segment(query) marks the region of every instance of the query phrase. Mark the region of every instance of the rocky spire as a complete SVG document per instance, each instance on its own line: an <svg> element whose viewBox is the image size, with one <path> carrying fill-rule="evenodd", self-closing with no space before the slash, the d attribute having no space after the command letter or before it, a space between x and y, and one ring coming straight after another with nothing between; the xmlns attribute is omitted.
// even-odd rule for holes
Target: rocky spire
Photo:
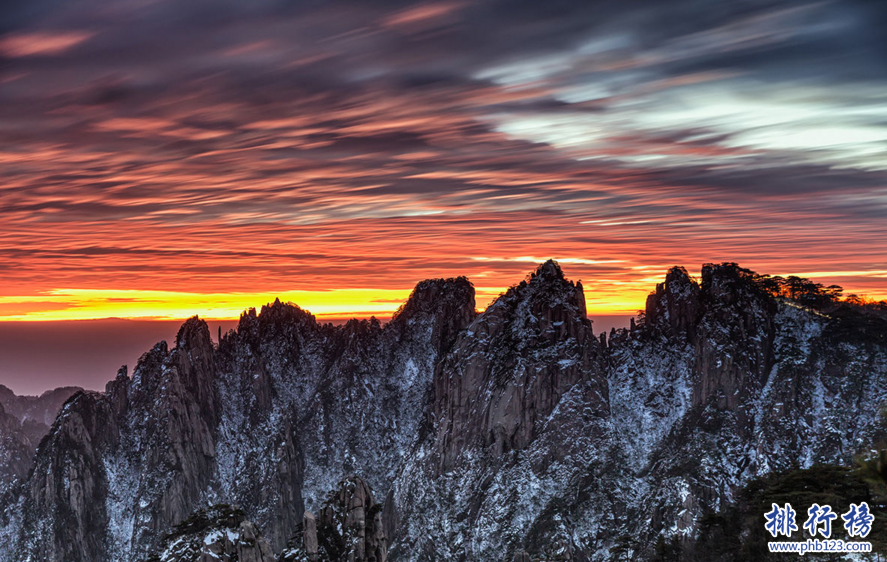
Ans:
<svg viewBox="0 0 887 562"><path fill-rule="evenodd" d="M332 492L318 514L317 520L311 512L305 512L301 529L280 556L280 562L387 562L387 545L381 513L382 505L377 502L368 484L360 477L350 476L339 483L338 489Z"/></svg>
<svg viewBox="0 0 887 562"><path fill-rule="evenodd" d="M693 404L702 404L711 401L720 409L743 410L741 404L758 394L765 384L773 362L774 317L777 307L775 300L754 284L754 274L731 263L707 264L703 267L700 295L701 317L696 328L697 342ZM739 415L745 419L746 414L739 410Z"/></svg>
<svg viewBox="0 0 887 562"><path fill-rule="evenodd" d="M691 278L683 267L675 266L669 270L663 283L657 284L655 291L648 296L646 303L645 317L646 325L654 329L658 329L675 336L681 335L687 337L691 342L695 340L696 325L701 308L700 301L700 290L696 281Z"/></svg>
<svg viewBox="0 0 887 562"><path fill-rule="evenodd" d="M435 414L442 471L450 470L457 455L467 446L481 445L490 447L494 456L522 448L535 437L538 421L546 418L557 405L561 395L580 380L594 380L596 399L590 407L606 415L606 381L602 374L600 343L593 335L586 313L582 286L567 280L558 264L550 259L541 265L523 281L498 298L464 333L435 374Z"/></svg>
<svg viewBox="0 0 887 562"><path fill-rule="evenodd" d="M317 562L319 554L319 547L317 533L317 523L314 515L311 511L306 511L303 516L303 526L302 533L304 550L309 562Z"/></svg>
<svg viewBox="0 0 887 562"><path fill-rule="evenodd" d="M475 294L474 287L466 277L426 280L417 284L407 301L393 316L391 324L398 331L424 318L433 318L431 343L434 347L442 352L447 350L455 340L457 335L473 321L476 315L475 308Z"/></svg>
<svg viewBox="0 0 887 562"><path fill-rule="evenodd" d="M173 355L182 382L188 392L194 397L203 417L209 425L214 426L218 422L219 407L215 386L215 369L214 348L207 323L195 316L186 321L180 328L176 337L176 346Z"/></svg>

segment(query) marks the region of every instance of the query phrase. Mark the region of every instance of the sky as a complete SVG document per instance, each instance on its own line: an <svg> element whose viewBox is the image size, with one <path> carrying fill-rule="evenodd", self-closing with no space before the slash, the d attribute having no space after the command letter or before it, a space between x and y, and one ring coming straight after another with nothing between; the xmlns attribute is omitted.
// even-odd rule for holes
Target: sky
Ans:
<svg viewBox="0 0 887 562"><path fill-rule="evenodd" d="M672 264L697 272L705 262L733 261L762 273L803 275L878 299L887 298L887 29L887 4L879 1L679 0L649 2L479 1L407 2L172 0L3 0L0 17L0 322L57 321L107 318L170 320L193 315L225 320L281 296L326 319L391 314L422 278L467 275L477 288L479 309L545 259L558 258L570 278L583 280L590 314L631 315Z"/></svg>

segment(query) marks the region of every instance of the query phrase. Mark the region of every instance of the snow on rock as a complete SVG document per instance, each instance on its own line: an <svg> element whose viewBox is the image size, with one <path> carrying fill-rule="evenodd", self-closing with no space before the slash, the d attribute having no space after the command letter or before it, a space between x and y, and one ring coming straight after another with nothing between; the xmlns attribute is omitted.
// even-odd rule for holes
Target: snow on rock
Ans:
<svg viewBox="0 0 887 562"><path fill-rule="evenodd" d="M276 559L268 543L253 523L248 521L241 510L225 505L218 505L199 510L179 525L166 537L158 550L147 558L145 562L275 562Z"/></svg>

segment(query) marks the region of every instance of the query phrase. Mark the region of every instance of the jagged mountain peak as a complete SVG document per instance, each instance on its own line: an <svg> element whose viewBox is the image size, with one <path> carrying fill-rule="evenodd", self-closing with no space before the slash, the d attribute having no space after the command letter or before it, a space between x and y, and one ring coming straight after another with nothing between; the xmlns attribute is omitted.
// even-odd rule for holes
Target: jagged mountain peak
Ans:
<svg viewBox="0 0 887 562"><path fill-rule="evenodd" d="M553 259L548 259L537 267L535 271L530 274L531 278L538 278L543 279L547 278L556 279L564 279L564 275L559 263Z"/></svg>
<svg viewBox="0 0 887 562"><path fill-rule="evenodd" d="M698 283L687 273L686 269L680 266L674 266L668 271L664 282L657 284L655 291L648 296L645 309L646 321L648 325L675 335L683 334L692 341L695 337L695 328L700 312L700 289Z"/></svg>
<svg viewBox="0 0 887 562"><path fill-rule="evenodd" d="M453 278L446 278L430 279L419 282L415 287L406 301L393 315L392 321L401 318L405 320L418 314L426 314L454 307L459 308L468 305L473 309L475 304L475 294L473 284L464 276Z"/></svg>
<svg viewBox="0 0 887 562"><path fill-rule="evenodd" d="M474 286L466 277L431 279L418 283L407 300L394 314L389 326L402 337L408 333L414 325L429 322L431 327L431 345L441 353L449 349L459 333L477 318Z"/></svg>
<svg viewBox="0 0 887 562"><path fill-rule="evenodd" d="M139 379L142 372L153 371L158 370L170 352L166 340L161 340L154 345L151 349L141 355L136 363L136 367L133 371L133 380Z"/></svg>
<svg viewBox="0 0 887 562"><path fill-rule="evenodd" d="M312 323L316 323L316 318L309 311L302 308L295 303L282 301L277 297L274 302L270 304L263 305L259 313L259 318L267 322L282 319L294 319ZM253 311L256 309L249 309Z"/></svg>
<svg viewBox="0 0 887 562"><path fill-rule="evenodd" d="M492 355L513 354L517 350L544 347L558 339L576 340L582 346L591 335L591 322L587 319L584 292L581 284L567 280L559 266L553 259L541 265L524 280L510 288L490 304L485 311L476 318L462 338L457 341L457 347L483 345Z"/></svg>
<svg viewBox="0 0 887 562"><path fill-rule="evenodd" d="M252 307L241 313L236 331L241 334L252 333L257 336L262 332L273 330L283 325L301 325L312 329L318 326L315 316L308 311L291 302L285 302L276 297L274 302L262 306L257 314L256 308Z"/></svg>
<svg viewBox="0 0 887 562"><path fill-rule="evenodd" d="M203 320L195 316L185 322L179 330L176 339L176 346L173 351L173 355L179 357L184 363L180 363L184 369L186 363L191 363L195 360L211 361L213 345L207 323Z"/></svg>
<svg viewBox="0 0 887 562"><path fill-rule="evenodd" d="M473 284L465 276L453 278L428 279L418 283L406 301L392 316L391 325L403 326L420 317L436 316L445 325L437 327L438 336L435 341L442 339L447 342L475 316L475 300ZM242 337L249 335L252 340L277 334L290 337L294 328L300 330L320 330L324 333L338 332L350 337L358 333L374 332L383 328L382 323L377 318L363 319L352 318L336 328L329 324L321 325L313 314L294 303L281 301L278 297L273 303L262 306L258 314L255 308L249 308L242 313L235 333ZM223 345L231 345L232 331L221 338Z"/></svg>
<svg viewBox="0 0 887 562"><path fill-rule="evenodd" d="M176 336L176 347L183 348L191 347L198 343L204 343L209 337L209 329L206 322L195 315L184 322L179 329Z"/></svg>
<svg viewBox="0 0 887 562"><path fill-rule="evenodd" d="M740 266L735 262L725 262L717 263L712 262L703 264L702 269L702 275L704 280L716 275L738 279L743 279L755 275L753 271L747 269Z"/></svg>
<svg viewBox="0 0 887 562"><path fill-rule="evenodd" d="M750 296L764 298L768 296L756 282L760 276L752 270L740 267L736 262L725 262L717 264L711 263L704 264L702 268L702 274L701 291L711 299L718 299L726 303L732 303L741 296Z"/></svg>
<svg viewBox="0 0 887 562"><path fill-rule="evenodd" d="M526 279L511 287L494 301L479 319L483 321L484 317L498 316L500 308L534 309L539 310L543 308L563 308L571 313L578 321L587 322L586 308L583 288L580 282L574 282L567 279L558 263L551 259L537 267ZM536 319L536 315L531 313L530 320Z"/></svg>
<svg viewBox="0 0 887 562"><path fill-rule="evenodd" d="M54 423L58 424L60 420L73 413L79 413L86 409L90 408L97 402L102 399L102 394L98 392L89 390L80 390L68 398L62 406Z"/></svg>
<svg viewBox="0 0 887 562"><path fill-rule="evenodd" d="M111 404L115 412L118 416L123 414L126 410L128 406L128 390L132 381L128 375L128 369L126 365L122 365L118 370L116 377L107 383L105 389L105 395L107 399Z"/></svg>
<svg viewBox="0 0 887 562"><path fill-rule="evenodd" d="M552 259L550 259L541 264L532 272L526 278L527 284L538 289L544 286L551 288L559 288L561 285L575 287L575 283L566 279L563 271L559 263Z"/></svg>
<svg viewBox="0 0 887 562"><path fill-rule="evenodd" d="M315 334L333 330L332 326L319 324L313 314L293 303L281 301L278 297L273 303L263 305L258 313L255 308L249 308L241 314L236 328L220 335L219 349L228 353L242 343L248 343L257 352L261 342L272 343L277 346L283 346L289 341L300 341Z"/></svg>
<svg viewBox="0 0 887 562"><path fill-rule="evenodd" d="M646 326L675 335L683 334L695 342L697 324L704 322L707 314L709 326L712 320L711 315L717 315L721 323L728 323L733 315L747 317L751 314L773 315L776 311L776 301L762 283L768 276L762 276L733 262L709 263L702 267L700 283L681 266L675 266L669 269L663 282L658 284L655 291L648 296L645 309Z"/></svg>
<svg viewBox="0 0 887 562"><path fill-rule="evenodd" d="M348 337L352 337L356 335L362 335L382 329L382 324L377 318L373 317L367 319L363 319L351 318L340 328Z"/></svg>
<svg viewBox="0 0 887 562"><path fill-rule="evenodd" d="M677 265L670 267L666 274L665 283L670 284L676 283L681 284L696 284L696 282L689 274L685 267Z"/></svg>
<svg viewBox="0 0 887 562"><path fill-rule="evenodd" d="M118 377L111 383L115 389L126 390L130 388L139 390L143 396L152 395L160 383L160 378L165 369L164 365L169 357L169 346L164 339L155 344L152 348L140 356L133 371L132 378L127 382Z"/></svg>
<svg viewBox="0 0 887 562"><path fill-rule="evenodd" d="M440 462L437 469L443 472L453 470L463 453L479 447L497 455L526 447L538 434L543 424L557 407L562 396L579 381L586 381L589 398L588 412L605 410L606 383L599 373L601 353L585 313L585 301L581 285L568 281L557 263L550 259L541 265L522 282L512 287L485 310L461 336L435 373L435 418L440 421L438 426ZM482 398L491 400L484 409L472 406Z"/></svg>
<svg viewBox="0 0 887 562"><path fill-rule="evenodd" d="M89 447L94 440L106 438L116 430L114 426L115 421L112 417L104 393L88 390L81 390L70 397L63 405L48 435L40 444L37 451L38 457L44 448L49 448L52 455L69 455L71 445L76 448ZM95 454L89 450L88 455Z"/></svg>

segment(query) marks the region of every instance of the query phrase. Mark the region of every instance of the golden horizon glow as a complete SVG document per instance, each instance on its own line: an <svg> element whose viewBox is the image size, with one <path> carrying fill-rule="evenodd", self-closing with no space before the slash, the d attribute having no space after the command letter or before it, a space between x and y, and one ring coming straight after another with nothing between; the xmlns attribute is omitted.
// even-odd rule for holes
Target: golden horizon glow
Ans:
<svg viewBox="0 0 887 562"><path fill-rule="evenodd" d="M342 289L326 291L289 291L277 293L202 293L162 291L79 289L57 289L40 296L18 297L0 297L0 321L34 321L89 320L112 318L154 320L179 320L196 315L206 319L219 320L237 320L244 311L271 303L276 299L293 303L315 315L318 319L356 316L385 315L390 316L409 296L410 290L364 289Z"/></svg>
<svg viewBox="0 0 887 562"><path fill-rule="evenodd" d="M208 320L237 320L243 312L251 308L259 309L277 299L295 304L322 320L377 317L388 318L407 300L412 291L411 287L402 289L352 288L325 290L308 290L204 293L179 291L103 289L53 289L37 295L0 296L0 322L41 321L97 320L110 318L159 321L180 320L196 315ZM602 278L583 285L588 315L632 315L644 307L646 298L664 278L666 267L631 266L638 276L630 278ZM506 290L507 286L476 286L476 306L481 312ZM884 278L885 270L867 271L831 271L818 273L832 278L853 277ZM887 299L887 293L863 293L859 295L877 300ZM514 258L507 261L524 262L534 258ZM809 273L797 276L816 277ZM481 272L478 277L483 278L488 274ZM571 263L568 258L561 263Z"/></svg>
<svg viewBox="0 0 887 562"><path fill-rule="evenodd" d="M241 314L251 308L258 309L277 300L294 304L314 315L319 320L335 320L372 317L389 318L408 298L413 289L342 289L326 291L288 291L277 293L191 293L164 291L74 289L59 289L40 296L16 296L0 297L0 322L33 321L59 321L117 319L169 321L180 320L196 315L207 320L237 320ZM476 300L481 312L506 289L476 288Z"/></svg>

